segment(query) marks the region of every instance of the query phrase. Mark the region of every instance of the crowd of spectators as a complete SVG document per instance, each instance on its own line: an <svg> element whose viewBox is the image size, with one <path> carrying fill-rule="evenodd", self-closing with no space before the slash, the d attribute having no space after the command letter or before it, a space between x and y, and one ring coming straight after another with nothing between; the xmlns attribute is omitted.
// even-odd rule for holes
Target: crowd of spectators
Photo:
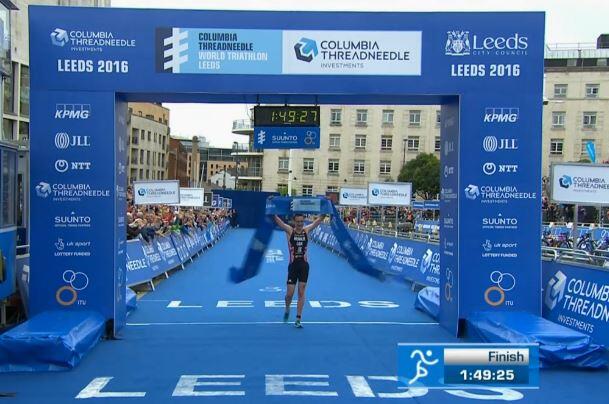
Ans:
<svg viewBox="0 0 609 404"><path fill-rule="evenodd" d="M340 208L343 221L347 224L365 226L393 227L395 223L397 208L398 226L398 230L403 231L409 231L413 230L416 221L425 220L431 220L438 219L439 214L438 211L428 210L413 209L409 207L360 207L359 209L354 207ZM358 209L359 211L359 221L358 218Z"/></svg>
<svg viewBox="0 0 609 404"><path fill-rule="evenodd" d="M236 225L236 211L232 209L190 208L186 208L166 205L135 205L133 201L133 196L132 189L128 187L127 196L127 240L139 238L146 242L150 242L155 236L165 236L171 234L171 232L182 232L187 234L192 230L196 229L205 230L209 225L219 223L225 219L230 219L232 227Z"/></svg>

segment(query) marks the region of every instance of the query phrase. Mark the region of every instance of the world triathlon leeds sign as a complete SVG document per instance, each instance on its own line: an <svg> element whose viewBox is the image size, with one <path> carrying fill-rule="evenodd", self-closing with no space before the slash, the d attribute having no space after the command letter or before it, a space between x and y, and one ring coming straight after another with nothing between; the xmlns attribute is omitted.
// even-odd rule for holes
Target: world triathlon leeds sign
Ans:
<svg viewBox="0 0 609 404"><path fill-rule="evenodd" d="M540 241L541 139L534 134L541 133L544 13L389 13L208 11L54 7L32 6L30 10L31 122L31 310L33 315L51 309L97 310L114 323L115 332L124 324L126 171L127 161L127 102L192 102L312 105L351 105L441 104L441 237L440 250L441 324L456 333L460 320L478 310L518 310L540 314ZM82 253L69 258L56 255L58 239L84 245ZM86 217L90 226L55 226L56 217ZM86 274L87 286L72 287L70 274ZM509 217L511 226L488 226Z"/></svg>

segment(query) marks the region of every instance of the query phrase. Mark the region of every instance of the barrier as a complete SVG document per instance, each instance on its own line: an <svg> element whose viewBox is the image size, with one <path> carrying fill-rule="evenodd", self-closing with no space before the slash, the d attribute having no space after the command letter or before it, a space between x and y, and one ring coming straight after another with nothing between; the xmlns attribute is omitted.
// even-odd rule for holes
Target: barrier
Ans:
<svg viewBox="0 0 609 404"><path fill-rule="evenodd" d="M578 231L577 237L580 237L585 234L591 233L593 240L599 240L609 235L609 228L598 227L594 228L586 227L577 227L577 233ZM555 226L543 225L541 230L545 232L549 230L551 235L556 236L562 233L572 233L572 228L567 226Z"/></svg>
<svg viewBox="0 0 609 404"><path fill-rule="evenodd" d="M399 276L416 283L427 286L439 286L440 268L440 258L438 245L374 234L350 229L351 236L355 241L360 249L375 268L385 273ZM312 240L342 255L340 244L328 224L322 224L311 233Z"/></svg>
<svg viewBox="0 0 609 404"><path fill-rule="evenodd" d="M154 278L184 264L203 249L208 247L224 234L229 225L229 221L225 220L219 224L214 224L203 230L190 228L188 232L174 233L168 236L158 237L148 243L139 239L127 241L127 271L126 278L128 287L149 282Z"/></svg>

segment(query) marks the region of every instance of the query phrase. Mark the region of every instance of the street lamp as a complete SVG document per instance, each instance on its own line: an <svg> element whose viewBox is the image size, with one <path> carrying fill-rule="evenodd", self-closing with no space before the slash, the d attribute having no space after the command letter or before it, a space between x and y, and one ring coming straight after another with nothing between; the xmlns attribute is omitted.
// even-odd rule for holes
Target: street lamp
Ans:
<svg viewBox="0 0 609 404"><path fill-rule="evenodd" d="M235 158L235 162L236 166L235 165L236 170L235 183L235 190L239 189L238 188L239 172L239 166L240 162L238 152L238 142L234 141L236 142L233 142L233 149Z"/></svg>

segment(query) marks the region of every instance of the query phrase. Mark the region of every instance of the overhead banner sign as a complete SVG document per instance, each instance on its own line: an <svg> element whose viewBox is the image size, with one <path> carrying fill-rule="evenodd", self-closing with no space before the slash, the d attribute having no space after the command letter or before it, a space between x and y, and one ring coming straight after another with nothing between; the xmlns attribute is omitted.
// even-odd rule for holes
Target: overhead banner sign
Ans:
<svg viewBox="0 0 609 404"><path fill-rule="evenodd" d="M554 164L552 167L552 199L557 202L590 205L605 205L609 204L609 165L577 164Z"/></svg>
<svg viewBox="0 0 609 404"><path fill-rule="evenodd" d="M156 29L156 72L187 74L261 74L271 75L294 74L329 75L378 75L421 76L422 31L295 31L219 28L186 28L165 27Z"/></svg>
<svg viewBox="0 0 609 404"><path fill-rule="evenodd" d="M368 193L367 197L369 205L394 206L410 206L412 197L412 183L368 183Z"/></svg>
<svg viewBox="0 0 609 404"><path fill-rule="evenodd" d="M339 205L346 206L366 206L368 203L368 194L366 188L355 188L341 187L340 190L340 194Z"/></svg>
<svg viewBox="0 0 609 404"><path fill-rule="evenodd" d="M180 201L179 206L188 207L201 207L205 206L204 201L204 195L205 193L203 188L180 188L179 192L180 194Z"/></svg>
<svg viewBox="0 0 609 404"><path fill-rule="evenodd" d="M150 181L134 182L133 186L134 192L134 203L137 205L173 204L180 204L180 189L178 180L169 180L167 181Z"/></svg>

